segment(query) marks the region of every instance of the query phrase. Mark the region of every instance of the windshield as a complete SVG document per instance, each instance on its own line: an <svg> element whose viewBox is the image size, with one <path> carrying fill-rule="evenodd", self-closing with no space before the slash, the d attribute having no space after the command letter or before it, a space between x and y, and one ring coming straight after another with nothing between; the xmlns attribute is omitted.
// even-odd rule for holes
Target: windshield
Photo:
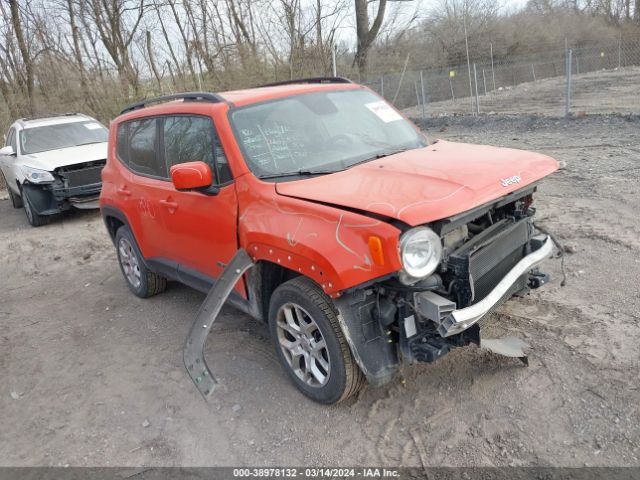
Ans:
<svg viewBox="0 0 640 480"><path fill-rule="evenodd" d="M107 141L108 131L105 127L95 121L84 121L80 122L65 123L38 127L28 128L21 131L20 140L21 152L24 154L32 154L52 150L94 143L101 143Z"/></svg>
<svg viewBox="0 0 640 480"><path fill-rule="evenodd" d="M231 119L249 167L258 177L275 177L279 174L290 174L297 171L301 174L326 173L345 169L362 162L400 151L426 146L426 141L415 128L382 99L367 90L349 90L304 94L240 108L233 112Z"/></svg>

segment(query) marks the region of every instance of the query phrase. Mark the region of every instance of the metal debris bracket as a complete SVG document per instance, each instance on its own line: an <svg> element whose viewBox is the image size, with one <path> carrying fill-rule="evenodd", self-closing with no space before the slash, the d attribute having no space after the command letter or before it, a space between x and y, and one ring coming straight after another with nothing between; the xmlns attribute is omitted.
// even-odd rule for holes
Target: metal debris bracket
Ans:
<svg viewBox="0 0 640 480"><path fill-rule="evenodd" d="M215 388L217 381L207 364L204 355L204 348L206 340L214 322L231 292L242 275L254 265L250 257L244 249L240 248L209 292L201 306L185 342L183 353L183 359L187 371L197 388L207 401Z"/></svg>

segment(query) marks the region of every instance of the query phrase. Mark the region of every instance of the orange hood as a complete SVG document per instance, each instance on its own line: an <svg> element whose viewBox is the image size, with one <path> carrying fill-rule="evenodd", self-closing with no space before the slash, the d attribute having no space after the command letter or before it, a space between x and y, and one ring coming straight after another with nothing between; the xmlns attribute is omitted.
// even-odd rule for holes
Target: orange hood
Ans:
<svg viewBox="0 0 640 480"><path fill-rule="evenodd" d="M400 220L412 226L427 223L460 213L494 200L534 182L557 170L557 161L545 155L520 150L487 146L440 141L425 148L408 151L359 165L338 173L302 180L278 183L275 189L282 195L347 207L382 215Z"/></svg>

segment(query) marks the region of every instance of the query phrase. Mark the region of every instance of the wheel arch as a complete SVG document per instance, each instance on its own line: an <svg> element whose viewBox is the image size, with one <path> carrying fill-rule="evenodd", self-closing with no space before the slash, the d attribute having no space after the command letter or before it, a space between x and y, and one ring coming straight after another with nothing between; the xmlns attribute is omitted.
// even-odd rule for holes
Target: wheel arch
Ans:
<svg viewBox="0 0 640 480"><path fill-rule="evenodd" d="M114 207L107 205L102 205L100 209L105 225L113 243L117 249L116 240L116 233L120 227L125 226L129 229L133 238L136 247L140 253L141 259L147 269L154 271L148 263L147 260L141 250L136 235L131 226L124 212Z"/></svg>
<svg viewBox="0 0 640 480"><path fill-rule="evenodd" d="M276 289L281 285L294 278L301 276L301 273L270 260L263 259L255 261L255 267L248 272L248 280L247 285L254 309L257 314L256 316L265 322L268 322L268 315L271 297Z"/></svg>

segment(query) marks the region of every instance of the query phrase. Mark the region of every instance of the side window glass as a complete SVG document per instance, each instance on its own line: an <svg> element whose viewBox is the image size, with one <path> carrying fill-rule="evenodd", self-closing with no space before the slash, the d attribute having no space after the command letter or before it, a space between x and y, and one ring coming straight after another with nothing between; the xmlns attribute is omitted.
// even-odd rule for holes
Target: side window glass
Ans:
<svg viewBox="0 0 640 480"><path fill-rule="evenodd" d="M150 119L144 119L128 122L128 165L134 171L146 175L166 178L167 174L165 166L161 161L161 157L156 153L157 139L157 120L154 118Z"/></svg>
<svg viewBox="0 0 640 480"><path fill-rule="evenodd" d="M17 143L15 137L15 129L11 128L7 137L6 144L8 146L12 146L15 153L18 150L16 149Z"/></svg>
<svg viewBox="0 0 640 480"><path fill-rule="evenodd" d="M216 179L216 183L225 183L231 179L227 162L221 148L211 119L207 117L182 115L166 117L164 123L164 149L167 166L167 172L172 165L193 161L203 161L209 165Z"/></svg>
<svg viewBox="0 0 640 480"><path fill-rule="evenodd" d="M118 125L116 136L116 153L120 161L128 165L129 163L129 157L128 134L128 123L122 123Z"/></svg>
<svg viewBox="0 0 640 480"><path fill-rule="evenodd" d="M218 137L216 134L215 143L216 160L218 171L218 183L223 184L232 180L232 176L231 171L229 167L228 161L220 142Z"/></svg>

